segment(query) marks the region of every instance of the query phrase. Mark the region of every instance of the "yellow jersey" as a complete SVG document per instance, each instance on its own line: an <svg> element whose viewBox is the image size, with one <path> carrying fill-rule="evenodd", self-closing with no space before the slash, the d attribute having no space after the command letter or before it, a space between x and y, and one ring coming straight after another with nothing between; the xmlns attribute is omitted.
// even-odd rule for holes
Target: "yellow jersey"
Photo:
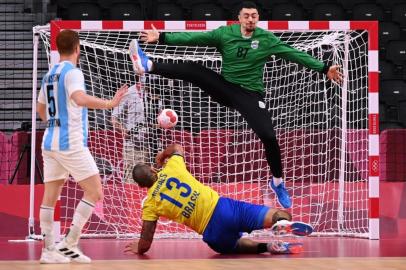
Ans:
<svg viewBox="0 0 406 270"><path fill-rule="evenodd" d="M157 221L161 215L169 219L188 226L199 234L203 233L210 219L219 199L218 193L209 187L204 185L194 178L187 169L182 156L178 155L173 155L168 160L166 164L158 174L157 181L148 189L147 198L144 203L142 211L142 219L148 221Z"/></svg>

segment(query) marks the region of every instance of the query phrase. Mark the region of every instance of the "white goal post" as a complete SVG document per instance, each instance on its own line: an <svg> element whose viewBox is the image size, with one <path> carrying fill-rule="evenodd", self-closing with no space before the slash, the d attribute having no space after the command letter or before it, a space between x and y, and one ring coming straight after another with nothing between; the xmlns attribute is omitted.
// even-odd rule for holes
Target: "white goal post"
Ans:
<svg viewBox="0 0 406 270"><path fill-rule="evenodd" d="M257 26L273 32L283 41L323 61L340 65L345 75L343 85L338 85L328 81L324 75L275 57L270 57L264 69L267 108L271 111L281 149L287 188L293 196L292 218L313 224L317 235L334 235L379 239L379 186L378 23L369 21L262 21ZM238 113L214 102L198 88L188 82L168 79L157 75L135 76L127 51L129 42L145 29L151 29L152 23L160 31L205 31L236 22L228 21L52 21L48 26L34 27L34 44L46 48L49 66L59 62L55 39L57 34L64 29L78 30L81 41L80 67L84 73L88 94L111 99L120 84L138 85L143 91L145 122L142 135L138 136L141 146L139 150L147 161L152 161L154 154L170 143L180 143L185 149L185 158L190 171L196 178L212 187L222 195L250 202L277 207L274 195L266 186L270 176L261 143ZM122 237L139 235L141 226L141 203L147 192L123 180L123 153L126 147L125 136L112 128L110 111L89 111L89 147L100 169L105 197L97 206L84 231L84 235L96 237ZM195 61L218 72L221 72L221 56L215 48L191 46L170 46L159 44L141 44L147 55L156 61L171 62ZM60 233L65 234L69 227L73 212L81 193L74 182L68 180L60 200ZM161 219L157 228L157 237L196 237L187 227ZM173 130L162 130L155 127L157 113L160 108L172 108L179 114L179 122ZM30 199L29 235L39 234L39 229L34 227L34 200ZM31 165L31 198L34 196L35 168ZM34 58L34 73L33 98L37 96L36 76L37 72ZM37 128L35 117L33 118L33 133L42 131ZM35 102L33 102L33 116L35 115Z"/></svg>

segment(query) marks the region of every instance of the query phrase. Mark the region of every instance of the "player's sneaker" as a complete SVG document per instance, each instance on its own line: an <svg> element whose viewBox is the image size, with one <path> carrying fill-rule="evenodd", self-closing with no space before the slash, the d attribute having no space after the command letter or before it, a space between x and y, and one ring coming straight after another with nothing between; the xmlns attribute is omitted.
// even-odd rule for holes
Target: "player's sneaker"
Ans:
<svg viewBox="0 0 406 270"><path fill-rule="evenodd" d="M84 255L82 251L76 246L71 246L66 243L65 238L64 240L57 244L55 248L58 252L68 258L70 258L71 262L82 263L91 263L91 259L88 256Z"/></svg>
<svg viewBox="0 0 406 270"><path fill-rule="evenodd" d="M270 253L273 254L297 254L302 252L303 250L303 243L293 242L287 242L279 240L275 240L267 244L267 248Z"/></svg>
<svg viewBox="0 0 406 270"><path fill-rule="evenodd" d="M277 222L271 227L271 231L272 231L274 235L278 236L282 235L291 234L298 236L306 236L310 235L313 231L313 227L311 225L301 222L294 222L286 220L281 220Z"/></svg>
<svg viewBox="0 0 406 270"><path fill-rule="evenodd" d="M285 187L284 182L280 183L277 187L274 183L274 180L272 176L272 178L268 184L270 188L274 191L277 197L277 199L280 205L284 208L289 208L292 206L292 202L288 192L287 191Z"/></svg>
<svg viewBox="0 0 406 270"><path fill-rule="evenodd" d="M59 253L54 249L43 248L40 260L41 265L42 264L63 264L70 263L70 258L64 256Z"/></svg>
<svg viewBox="0 0 406 270"><path fill-rule="evenodd" d="M129 49L129 53L133 66L135 72L140 75L149 72L148 63L149 59L139 46L138 42L135 38L130 42Z"/></svg>

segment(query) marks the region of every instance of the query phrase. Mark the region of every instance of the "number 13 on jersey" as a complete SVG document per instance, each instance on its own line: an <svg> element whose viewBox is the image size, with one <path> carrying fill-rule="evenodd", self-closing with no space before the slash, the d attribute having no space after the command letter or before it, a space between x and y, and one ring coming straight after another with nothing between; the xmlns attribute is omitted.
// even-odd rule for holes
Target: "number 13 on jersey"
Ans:
<svg viewBox="0 0 406 270"><path fill-rule="evenodd" d="M172 190L174 188L180 191L180 196L184 198L188 198L191 194L192 195L191 197L186 206L184 208L184 204L171 197L166 194L161 192L160 195L161 200L166 200L174 205L179 208L183 208L182 215L188 219L191 215L195 207L195 202L200 194L199 192L193 191L193 195L192 193L192 189L188 184L181 182L179 179L172 177L166 181L166 186L168 190Z"/></svg>

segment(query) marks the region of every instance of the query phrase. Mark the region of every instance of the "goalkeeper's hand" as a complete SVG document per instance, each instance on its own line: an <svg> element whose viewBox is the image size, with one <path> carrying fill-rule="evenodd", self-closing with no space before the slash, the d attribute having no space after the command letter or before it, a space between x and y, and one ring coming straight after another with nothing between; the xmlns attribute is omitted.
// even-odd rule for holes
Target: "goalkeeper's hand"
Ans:
<svg viewBox="0 0 406 270"><path fill-rule="evenodd" d="M153 30L150 30L141 32L141 36L140 37L141 41L148 43L153 43L158 41L159 40L159 36L160 34L157 30L153 24L151 25Z"/></svg>
<svg viewBox="0 0 406 270"><path fill-rule="evenodd" d="M343 79L343 75L340 71L340 66L338 65L333 65L329 67L329 69L327 73L327 77L331 80L339 84L341 84L341 83Z"/></svg>

